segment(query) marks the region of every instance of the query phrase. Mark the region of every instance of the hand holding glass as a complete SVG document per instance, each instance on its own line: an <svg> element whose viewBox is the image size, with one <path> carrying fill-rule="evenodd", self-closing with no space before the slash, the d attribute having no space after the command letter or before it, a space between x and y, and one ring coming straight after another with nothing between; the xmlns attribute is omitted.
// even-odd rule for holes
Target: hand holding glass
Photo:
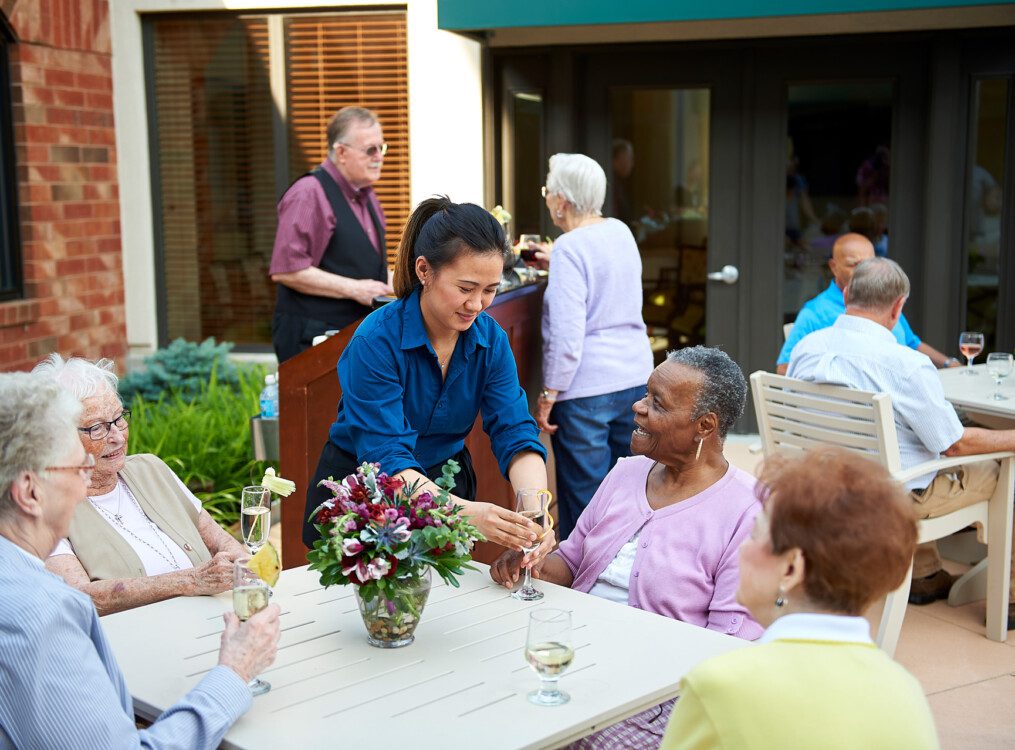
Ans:
<svg viewBox="0 0 1015 750"><path fill-rule="evenodd" d="M270 490L262 486L249 486L243 488L241 498L241 532L243 544L251 554L256 553L268 540L270 527L271 497Z"/></svg>
<svg viewBox="0 0 1015 750"><path fill-rule="evenodd" d="M984 334L977 332L963 332L960 334L959 345L960 351L967 359L967 367L965 371L965 375L974 375L978 374L972 368L972 363L975 358L982 350L984 346Z"/></svg>
<svg viewBox="0 0 1015 750"><path fill-rule="evenodd" d="M534 248L530 248L530 244L539 245L541 240L540 235L536 234L521 234L519 241L519 249L522 260L526 262L534 262L536 259L535 254L539 249L538 247Z"/></svg>
<svg viewBox="0 0 1015 750"><path fill-rule="evenodd" d="M987 371L994 378L995 384L995 391L991 397L994 400L1008 400L1008 397L1001 394L1000 389L1003 379L1012 373L1013 365L1013 355L1008 353L995 353L988 354L987 361Z"/></svg>
<svg viewBox="0 0 1015 750"><path fill-rule="evenodd" d="M547 489L521 489L516 494L516 511L524 517L532 521L543 529L543 533L534 540L530 546L523 546L522 551L527 555L538 549L543 537L552 524L549 514L549 508L552 501L552 495ZM543 593L532 587L530 567L526 567L522 586L511 595L515 598L524 601L535 601L543 598Z"/></svg>
<svg viewBox="0 0 1015 750"><path fill-rule="evenodd" d="M571 616L569 611L555 609L539 608L530 613L525 652L526 660L541 679L541 688L528 694L528 700L534 704L548 706L565 704L570 700L570 696L558 688L558 680L571 664L574 656L571 629Z"/></svg>
<svg viewBox="0 0 1015 750"><path fill-rule="evenodd" d="M233 603L234 611L239 619L244 622L252 616L267 607L271 593L270 587L253 571L246 566L250 558L244 558L234 562L233 591ZM253 696L260 695L269 691L272 686L268 683L255 677L247 684Z"/></svg>

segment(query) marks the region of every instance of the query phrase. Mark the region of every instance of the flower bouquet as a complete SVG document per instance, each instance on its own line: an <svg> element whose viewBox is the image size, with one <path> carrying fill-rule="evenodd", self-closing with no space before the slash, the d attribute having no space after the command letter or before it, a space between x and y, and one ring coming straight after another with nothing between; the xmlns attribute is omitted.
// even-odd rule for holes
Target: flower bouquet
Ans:
<svg viewBox="0 0 1015 750"><path fill-rule="evenodd" d="M364 463L339 483L330 478L319 483L330 490L334 497L318 506L311 515L320 536L307 556L311 569L319 571L322 586L353 584L371 645L394 648L410 644L430 587L430 569L435 570L447 584L458 587L457 577L469 567L473 542L485 539L449 497L459 465L454 461L447 461L436 484L440 491L435 495L427 491L416 493L417 483L407 486L400 478L381 473L379 464Z"/></svg>

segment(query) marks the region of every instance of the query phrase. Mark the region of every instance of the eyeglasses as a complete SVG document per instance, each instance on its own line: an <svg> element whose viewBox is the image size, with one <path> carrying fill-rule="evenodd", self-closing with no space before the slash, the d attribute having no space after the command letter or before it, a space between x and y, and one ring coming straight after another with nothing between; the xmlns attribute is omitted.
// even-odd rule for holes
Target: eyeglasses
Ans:
<svg viewBox="0 0 1015 750"><path fill-rule="evenodd" d="M113 420L108 422L99 422L86 428L78 428L79 432L86 433L93 440L100 440L106 437L109 433L114 425L122 431L127 427L130 417L130 410L124 409L120 415Z"/></svg>
<svg viewBox="0 0 1015 750"><path fill-rule="evenodd" d="M363 153L370 158L374 158L379 155L383 157L387 153L388 147L388 143L382 143L379 145L374 145L364 148L343 142L339 142L340 144Z"/></svg>
<svg viewBox="0 0 1015 750"><path fill-rule="evenodd" d="M78 471L85 480L89 481L96 465L96 460L93 454L88 454L86 462L82 465L70 466L54 466L46 467L45 471Z"/></svg>
<svg viewBox="0 0 1015 750"><path fill-rule="evenodd" d="M545 185L541 187L541 196L545 199L550 191L549 192L547 188Z"/></svg>

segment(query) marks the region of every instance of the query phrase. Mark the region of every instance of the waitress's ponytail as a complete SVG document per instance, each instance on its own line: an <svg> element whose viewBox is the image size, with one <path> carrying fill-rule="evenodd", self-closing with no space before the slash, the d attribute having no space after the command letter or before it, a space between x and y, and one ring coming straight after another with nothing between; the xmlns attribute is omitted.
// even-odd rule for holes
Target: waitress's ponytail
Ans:
<svg viewBox="0 0 1015 750"><path fill-rule="evenodd" d="M464 250L478 254L497 253L506 261L510 252L502 227L488 211L474 204L454 204L447 196L435 196L421 202L407 220L398 249L393 276L394 293L400 298L407 298L420 283L415 268L416 258L424 257L433 271L438 271L441 267L454 260Z"/></svg>

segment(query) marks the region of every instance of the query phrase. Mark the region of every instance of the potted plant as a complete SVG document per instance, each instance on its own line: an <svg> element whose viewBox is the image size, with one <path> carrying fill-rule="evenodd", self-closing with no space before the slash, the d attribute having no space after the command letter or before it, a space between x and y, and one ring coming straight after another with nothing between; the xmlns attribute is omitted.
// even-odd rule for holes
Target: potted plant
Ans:
<svg viewBox="0 0 1015 750"><path fill-rule="evenodd" d="M364 463L339 483L330 478L321 482L334 495L310 514L321 537L307 555L311 569L319 571L322 586L353 584L370 644L387 649L411 644L430 590L431 568L449 585L458 587L458 577L469 567L473 542L485 539L449 497L459 465L453 461L447 461L437 482L439 493L417 492L418 483L406 486L402 479L381 473L379 464Z"/></svg>

